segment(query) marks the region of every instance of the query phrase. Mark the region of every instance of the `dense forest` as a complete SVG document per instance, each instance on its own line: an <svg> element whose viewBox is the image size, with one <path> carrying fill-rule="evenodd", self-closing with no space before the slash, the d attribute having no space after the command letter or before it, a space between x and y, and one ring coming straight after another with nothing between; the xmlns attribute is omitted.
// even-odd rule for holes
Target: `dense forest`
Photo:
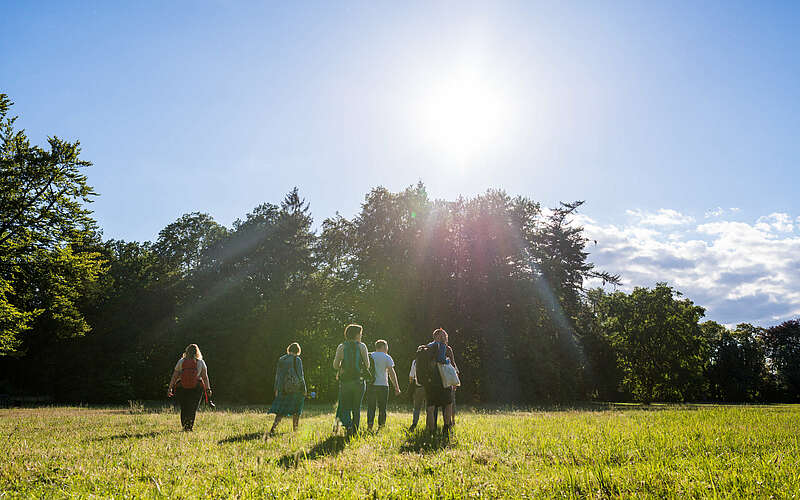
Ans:
<svg viewBox="0 0 800 500"><path fill-rule="evenodd" d="M615 291L625 278L595 269L590 260L591 243L572 219L583 202L569 202L550 209L529 198L491 189L479 196L446 201L430 199L422 183L395 193L378 186L365 195L360 212L351 218L336 216L314 224L309 204L295 188L282 199L261 204L227 228L202 212L188 213L162 229L154 242L104 240L88 206L95 195L84 172L92 164L80 158L80 144L51 137L46 147L32 146L23 131L15 128L9 97L0 93L0 394L43 395L60 402L106 403L163 398L172 366L187 343L198 343L205 354L217 398L230 402L263 403L271 399L275 363L290 342L301 343L307 380L323 400L334 400L337 388L330 362L347 323L362 323L365 343L386 338L403 381L415 350L438 326L447 330L463 377L459 401L471 403L544 403L595 399L623 401L760 401L795 400L800 396L800 322L793 320L766 329L743 323L732 329L704 319L704 309L665 283L628 292Z"/></svg>

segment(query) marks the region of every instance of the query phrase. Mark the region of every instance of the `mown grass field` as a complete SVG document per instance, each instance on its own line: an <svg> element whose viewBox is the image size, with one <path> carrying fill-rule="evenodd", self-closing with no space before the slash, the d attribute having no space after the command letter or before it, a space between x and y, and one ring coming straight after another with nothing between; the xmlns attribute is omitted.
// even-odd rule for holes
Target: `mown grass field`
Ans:
<svg viewBox="0 0 800 500"><path fill-rule="evenodd" d="M272 417L258 410L200 412L194 433L181 433L177 415L169 409L138 412L124 409L49 408L0 410L0 442L4 443L0 465L0 497L75 498L111 497L232 498L409 498L432 497L443 498L498 497L521 498L691 497L792 498L800 492L800 406L661 407L645 410L633 407L614 407L585 410L490 412L460 411L453 437L448 442L421 429L407 434L410 413L391 412L385 430L351 439L332 435L332 407L308 408L297 434L290 433L291 423L285 420L275 438L261 439Z"/></svg>

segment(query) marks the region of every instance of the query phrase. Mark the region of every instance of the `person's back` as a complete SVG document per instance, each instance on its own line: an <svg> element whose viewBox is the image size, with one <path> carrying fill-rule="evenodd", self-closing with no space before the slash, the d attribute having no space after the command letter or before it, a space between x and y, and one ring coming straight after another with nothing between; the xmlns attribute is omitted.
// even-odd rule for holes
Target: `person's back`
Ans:
<svg viewBox="0 0 800 500"><path fill-rule="evenodd" d="M394 368L394 361L388 353L388 343L384 340L378 340L375 344L376 349L370 356L374 365L374 380L368 389L367 394L367 418L368 428L372 430L376 407L379 413L378 420L379 427L384 427L386 420L386 407L388 402L389 386L390 379L395 387L395 393L400 394L399 385Z"/></svg>
<svg viewBox="0 0 800 500"><path fill-rule="evenodd" d="M361 347L363 343L351 340L347 340L340 345L342 352L342 360L339 372L339 379L342 381L358 381L362 376L361 362L362 352Z"/></svg>
<svg viewBox="0 0 800 500"><path fill-rule="evenodd" d="M294 350L292 353L287 352L279 358L276 368L276 373L275 390L287 392L306 392L302 363L299 355L299 347L293 348L294 342L291 346ZM293 385L292 389L286 390L287 383ZM296 355L294 351L298 351Z"/></svg>
<svg viewBox="0 0 800 500"><path fill-rule="evenodd" d="M394 367L394 362L392 357L387 353L380 351L375 351L369 354L374 362L375 380L372 385L379 386L389 387L389 369Z"/></svg>
<svg viewBox="0 0 800 500"><path fill-rule="evenodd" d="M299 343L295 342L287 346L286 353L280 357L276 366L276 374L274 392L275 398L268 412L276 414L271 430L265 435L265 439L274 434L277 426L283 417L291 415L293 419L293 431L297 430L299 423L299 418L303 409L304 398L307 391L302 362L300 358L301 350Z"/></svg>
<svg viewBox="0 0 800 500"><path fill-rule="evenodd" d="M168 396L173 396L173 391L177 389L177 397L181 410L181 425L185 431L193 430L197 409L204 391L207 396L211 396L211 390L207 366L197 345L189 344L176 364L168 387Z"/></svg>
<svg viewBox="0 0 800 500"><path fill-rule="evenodd" d="M342 423L350 434L355 432L359 427L361 402L365 391L365 384L361 374L363 369L370 370L369 357L366 347L361 341L361 337L363 328L359 325L351 324L345 328L345 341L337 347L332 367L336 370L339 383L339 399L336 416Z"/></svg>
<svg viewBox="0 0 800 500"><path fill-rule="evenodd" d="M415 358L415 372L418 383L423 386L429 385L435 382L433 376L434 374L439 375L435 370L435 350L425 345L418 346L418 349Z"/></svg>

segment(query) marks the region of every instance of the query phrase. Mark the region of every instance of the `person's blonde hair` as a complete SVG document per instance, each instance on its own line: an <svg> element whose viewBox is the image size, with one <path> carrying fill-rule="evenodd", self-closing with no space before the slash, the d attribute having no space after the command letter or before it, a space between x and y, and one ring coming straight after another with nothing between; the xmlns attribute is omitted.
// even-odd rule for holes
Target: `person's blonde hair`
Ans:
<svg viewBox="0 0 800 500"><path fill-rule="evenodd" d="M438 335L446 343L448 343L449 338L447 332L441 327L434 330L433 335L435 341Z"/></svg>
<svg viewBox="0 0 800 500"><path fill-rule="evenodd" d="M301 353L301 347L298 342L294 342L289 345L286 350L287 354L295 354L299 356Z"/></svg>
<svg viewBox="0 0 800 500"><path fill-rule="evenodd" d="M198 360L202 360L203 358L202 354L197 344L189 344L186 348L181 358L187 358L191 357Z"/></svg>

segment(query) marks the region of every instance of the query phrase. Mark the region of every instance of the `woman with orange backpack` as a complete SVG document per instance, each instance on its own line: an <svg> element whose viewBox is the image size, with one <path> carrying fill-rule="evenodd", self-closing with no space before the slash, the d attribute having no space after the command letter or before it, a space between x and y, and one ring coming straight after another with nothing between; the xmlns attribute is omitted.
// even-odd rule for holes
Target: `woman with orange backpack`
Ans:
<svg viewBox="0 0 800 500"><path fill-rule="evenodd" d="M168 397L176 396L181 409L181 423L183 430L189 432L193 430L196 413L205 390L206 397L210 397L212 393L207 371L207 367L199 348L196 344L189 344L175 366L168 390Z"/></svg>

